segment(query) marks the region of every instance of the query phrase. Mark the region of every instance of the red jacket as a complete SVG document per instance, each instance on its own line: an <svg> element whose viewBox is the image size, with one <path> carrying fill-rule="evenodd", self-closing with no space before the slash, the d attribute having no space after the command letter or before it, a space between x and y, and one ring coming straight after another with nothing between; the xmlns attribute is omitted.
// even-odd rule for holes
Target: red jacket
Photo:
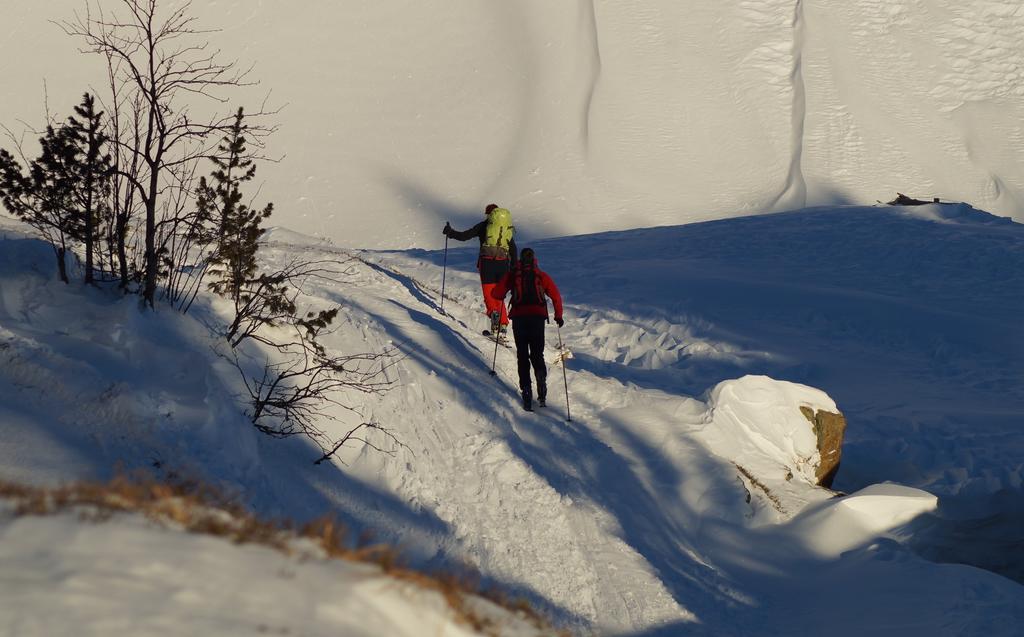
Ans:
<svg viewBox="0 0 1024 637"><path fill-rule="evenodd" d="M557 287L549 275L542 271L534 264L532 268L524 268L521 260L516 266L502 277L491 291L492 298L503 300L511 290L513 294L508 314L511 318L522 316L539 316L548 317L548 311L545 296L551 298L554 308L556 320L562 318L563 314L562 298ZM522 299L524 295L521 288L524 270L533 269L535 283L538 289L539 302L529 303L518 299Z"/></svg>

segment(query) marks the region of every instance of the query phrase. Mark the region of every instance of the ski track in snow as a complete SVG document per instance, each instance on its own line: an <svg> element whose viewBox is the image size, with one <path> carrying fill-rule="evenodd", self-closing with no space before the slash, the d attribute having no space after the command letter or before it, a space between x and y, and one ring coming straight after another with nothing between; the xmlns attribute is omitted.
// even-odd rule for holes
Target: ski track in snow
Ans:
<svg viewBox="0 0 1024 637"><path fill-rule="evenodd" d="M473 336L482 320L460 303L447 302L446 310L455 317L456 332L433 311L438 306L416 280L370 262L371 271L361 274L377 279L372 286L357 280L351 283L363 289L387 290L383 297L359 297L360 310L372 317L388 317L390 324L381 325L393 340L411 345L399 377L429 380L400 387L385 399L398 412L416 404L424 417L413 430L402 430L401 437L409 447L387 471L397 483L397 489L413 506L429 508L451 527L453 536L440 542L440 550L468 562L493 577L540 594L562 612L564 620L616 630L681 620L693 616L680 608L642 557L625 542L609 539L603 525L615 525L586 497L590 496L578 481L566 482L560 471L572 465L538 466L540 456L571 457L578 444L570 432L580 425L566 429L557 399L559 367L551 367L550 408L521 417L511 352L500 348L497 380L487 374L493 350L488 339ZM494 396L470 388L453 396L438 395L426 386L433 373L445 376L445 385L495 384ZM586 420L587 409L574 416L574 424ZM628 577L629 589L612 583ZM614 452L602 449L610 461ZM467 508L465 503L479 503L479 507ZM606 547L595 555L594 547Z"/></svg>

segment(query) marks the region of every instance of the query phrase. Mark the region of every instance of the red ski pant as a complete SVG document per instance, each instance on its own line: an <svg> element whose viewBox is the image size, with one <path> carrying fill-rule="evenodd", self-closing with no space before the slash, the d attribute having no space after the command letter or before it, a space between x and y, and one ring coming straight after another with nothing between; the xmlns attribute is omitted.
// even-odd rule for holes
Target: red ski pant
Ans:
<svg viewBox="0 0 1024 637"><path fill-rule="evenodd" d="M486 310L486 313L489 319L494 310L500 312L500 325L505 326L509 323L504 300L500 300L493 297L491 294L497 283L481 283Z"/></svg>

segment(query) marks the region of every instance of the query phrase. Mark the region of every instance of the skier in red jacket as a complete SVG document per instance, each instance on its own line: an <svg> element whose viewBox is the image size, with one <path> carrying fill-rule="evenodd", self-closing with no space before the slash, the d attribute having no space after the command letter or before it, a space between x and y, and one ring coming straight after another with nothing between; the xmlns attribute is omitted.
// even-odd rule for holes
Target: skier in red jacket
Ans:
<svg viewBox="0 0 1024 637"><path fill-rule="evenodd" d="M532 392L530 370L532 364L537 383L538 406L545 407L547 390L546 381L547 370L543 355L544 341L544 325L548 319L547 296L553 301L556 324L560 327L564 324L562 299L558 289L551 277L538 268L534 252L531 248L524 248L516 265L498 281L491 293L494 298L503 301L508 292L512 292L509 313L517 355L519 379L524 409L532 411Z"/></svg>

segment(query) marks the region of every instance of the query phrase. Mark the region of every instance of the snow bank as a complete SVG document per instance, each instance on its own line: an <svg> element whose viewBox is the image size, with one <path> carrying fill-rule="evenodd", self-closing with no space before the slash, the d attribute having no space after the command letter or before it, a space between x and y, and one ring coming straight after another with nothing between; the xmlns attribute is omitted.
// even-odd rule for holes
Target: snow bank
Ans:
<svg viewBox="0 0 1024 637"><path fill-rule="evenodd" d="M304 248L313 247L329 248L331 244L330 240L320 237L315 237L308 235L280 226L273 226L268 228L262 238L267 244L286 244L296 247L300 246Z"/></svg>
<svg viewBox="0 0 1024 637"><path fill-rule="evenodd" d="M294 556L260 545L237 545L223 538L166 528L137 515L118 515L103 523L83 523L78 513L15 517L0 508L0 618L0 632L25 636L76 635L126 636L276 634L417 637L428 634L464 637L481 634L457 616L440 592L385 575L376 565L324 559L306 551ZM474 613L489 622L490 634L517 637L540 634L535 626L485 600L475 598L468 602Z"/></svg>
<svg viewBox="0 0 1024 637"><path fill-rule="evenodd" d="M937 508L937 497L921 490L894 484L873 485L837 500L833 492L816 486L815 470L820 461L815 430L800 408L839 413L836 403L821 390L764 376L746 376L720 383L709 392L708 403L710 425L703 431L715 452L731 460L740 472L751 495L759 519L786 522L780 529L798 545L821 557L833 558L913 519L919 515Z"/></svg>
<svg viewBox="0 0 1024 637"><path fill-rule="evenodd" d="M994 215L985 211L976 209L967 203L933 203L932 204L905 206L897 206L895 209L905 216L941 223L954 224L978 224L982 225L997 224L1012 224L1011 218Z"/></svg>
<svg viewBox="0 0 1024 637"><path fill-rule="evenodd" d="M820 460L816 447L817 440L808 420L800 411L801 406L809 407L815 412L821 410L839 412L835 404L822 390L784 381L778 381L766 376L746 376L740 379L720 383L710 393L709 406L712 410L715 426L731 433L743 446L755 448L768 458L794 470L794 475L813 482L815 468Z"/></svg>
<svg viewBox="0 0 1024 637"><path fill-rule="evenodd" d="M198 322L174 312L139 313L135 299L124 299L115 291L58 282L52 251L40 240L22 238L10 221L2 222L0 240L0 398L0 477L39 484L109 477L115 465L128 468L172 466L179 471L207 474L209 459L223 449L231 450L216 461L220 476L231 482L250 472L258 473L260 435L246 422L232 387L232 369L225 370L211 349L217 339Z"/></svg>
<svg viewBox="0 0 1024 637"><path fill-rule="evenodd" d="M919 515L935 510L938 502L937 497L921 490L889 483L869 486L848 496L814 505L793 519L787 526L787 531L814 552L823 557L838 557L844 552L864 544L888 531L909 522Z"/></svg>
<svg viewBox="0 0 1024 637"><path fill-rule="evenodd" d="M774 521L793 515L808 503L828 497L830 492L817 486L815 471L820 462L816 436L809 420L801 411L801 407L838 413L836 403L821 390L764 376L749 376L718 383L707 396L709 426L703 430L702 436L715 453L730 460L745 478L748 490L759 497Z"/></svg>

